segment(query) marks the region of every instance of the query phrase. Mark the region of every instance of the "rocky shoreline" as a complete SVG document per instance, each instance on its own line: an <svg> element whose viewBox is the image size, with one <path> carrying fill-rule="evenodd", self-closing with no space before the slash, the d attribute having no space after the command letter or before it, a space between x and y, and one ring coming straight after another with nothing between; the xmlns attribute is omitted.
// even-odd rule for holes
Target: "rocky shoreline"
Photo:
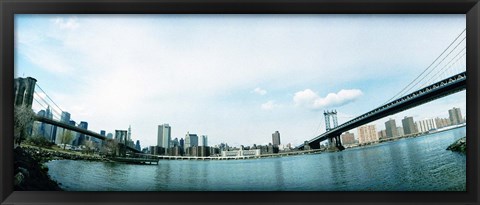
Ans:
<svg viewBox="0 0 480 205"><path fill-rule="evenodd" d="M464 137L459 139L448 147L447 150L449 150L466 154L467 145L466 144L466 137Z"/></svg>
<svg viewBox="0 0 480 205"><path fill-rule="evenodd" d="M48 167L43 164L51 160L59 160L63 159L74 160L101 161L110 161L104 157L96 156L82 155L74 153L69 153L29 146L19 146L14 149L14 191L61 191L60 185L49 177L48 172Z"/></svg>

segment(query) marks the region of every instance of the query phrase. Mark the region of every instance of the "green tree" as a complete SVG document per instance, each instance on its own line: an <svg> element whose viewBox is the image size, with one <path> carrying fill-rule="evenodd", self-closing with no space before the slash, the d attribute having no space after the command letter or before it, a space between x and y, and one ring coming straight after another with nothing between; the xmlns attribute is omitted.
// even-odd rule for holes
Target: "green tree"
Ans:
<svg viewBox="0 0 480 205"><path fill-rule="evenodd" d="M66 145L66 144L70 144L73 139L73 135L72 131L68 130L65 130L62 136L61 135L60 143L63 144L63 148L65 151Z"/></svg>
<svg viewBox="0 0 480 205"><path fill-rule="evenodd" d="M27 106L23 105L21 106L15 106L14 109L14 146L20 145L21 142L26 139L28 134L28 130L32 128L34 120L35 120L35 114L32 109Z"/></svg>

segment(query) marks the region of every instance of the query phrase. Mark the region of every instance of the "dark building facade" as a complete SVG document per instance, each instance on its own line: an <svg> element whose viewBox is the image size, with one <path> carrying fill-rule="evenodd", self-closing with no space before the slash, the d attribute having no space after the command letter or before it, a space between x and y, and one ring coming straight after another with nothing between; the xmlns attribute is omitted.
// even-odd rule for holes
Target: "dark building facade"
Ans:
<svg viewBox="0 0 480 205"><path fill-rule="evenodd" d="M394 119L391 119L386 122L385 121L386 132L387 138L395 137L399 136L398 133L397 127Z"/></svg>
<svg viewBox="0 0 480 205"><path fill-rule="evenodd" d="M405 136L406 135L413 134L418 132L417 127L415 125L415 121L414 123L413 117L404 117L403 121L402 119L402 124Z"/></svg>
<svg viewBox="0 0 480 205"><path fill-rule="evenodd" d="M451 125L455 125L463 123L463 120L460 108L456 108L454 107L448 111L449 113L449 117L451 124Z"/></svg>
<svg viewBox="0 0 480 205"><path fill-rule="evenodd" d="M279 131L275 131L272 135L272 144L275 146L277 146L281 144L280 138L280 134Z"/></svg>

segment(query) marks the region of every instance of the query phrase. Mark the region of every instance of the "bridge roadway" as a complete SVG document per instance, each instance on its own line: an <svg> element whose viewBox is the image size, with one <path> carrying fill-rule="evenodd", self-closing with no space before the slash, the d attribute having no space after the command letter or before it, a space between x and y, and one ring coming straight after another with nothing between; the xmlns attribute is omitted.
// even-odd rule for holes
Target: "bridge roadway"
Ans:
<svg viewBox="0 0 480 205"><path fill-rule="evenodd" d="M368 123L382 118L417 106L431 101L466 89L466 71L455 75L432 84L409 94L378 107L347 122L308 141L308 145L313 149L318 149L321 141L336 137L347 131ZM298 149L303 149L305 144L303 144L296 147Z"/></svg>
<svg viewBox="0 0 480 205"><path fill-rule="evenodd" d="M41 122L53 125L66 129L77 132L83 134L93 137L97 138L103 141L107 139L106 137L97 133L78 127L51 119L49 119L45 117L36 115L35 118L35 120ZM124 146L129 150L135 153L141 153L141 151L137 150L134 148L127 146L126 146L122 143L118 143Z"/></svg>

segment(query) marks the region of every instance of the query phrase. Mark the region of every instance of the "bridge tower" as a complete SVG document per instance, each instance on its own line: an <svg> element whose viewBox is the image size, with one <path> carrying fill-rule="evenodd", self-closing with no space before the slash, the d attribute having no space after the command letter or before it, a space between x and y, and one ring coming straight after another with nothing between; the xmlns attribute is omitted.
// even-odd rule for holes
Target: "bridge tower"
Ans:
<svg viewBox="0 0 480 205"><path fill-rule="evenodd" d="M336 110L330 111L326 110L328 111L324 111L325 121L326 126L326 130L327 132L337 127L338 125L337 111ZM328 139L328 143L330 148L336 147L342 150L343 146L342 147L340 136L336 136ZM333 128L330 125L330 117L332 118L333 124Z"/></svg>

